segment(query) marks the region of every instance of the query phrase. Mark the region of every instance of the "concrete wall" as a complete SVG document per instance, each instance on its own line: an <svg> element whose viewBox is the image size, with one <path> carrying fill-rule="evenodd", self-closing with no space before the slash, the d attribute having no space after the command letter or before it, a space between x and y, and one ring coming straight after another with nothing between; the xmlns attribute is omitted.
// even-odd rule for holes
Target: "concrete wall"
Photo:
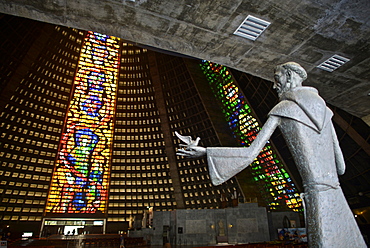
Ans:
<svg viewBox="0 0 370 248"><path fill-rule="evenodd" d="M232 244L270 241L270 235L268 214L265 208L258 207L257 203L244 203L235 208L217 209L208 209L188 210L182 209L169 212L154 212L153 224L153 228L147 228L135 231L130 231L130 237L143 237L152 245L163 245L165 236L172 245L185 245L189 246L198 245L213 245L219 243L227 243ZM274 223L278 225L280 216L276 217L276 222L274 217ZM284 216L290 214L285 212Z"/></svg>
<svg viewBox="0 0 370 248"><path fill-rule="evenodd" d="M177 210L177 216L176 214L177 222L177 227L184 230L182 233L177 233L176 239L178 244L183 245L211 244L216 244L216 235L217 235L215 226L218 219L224 219L224 211L217 209L200 209L198 210Z"/></svg>
<svg viewBox="0 0 370 248"><path fill-rule="evenodd" d="M234 208L218 209L186 210L176 210L177 227L183 227L183 233L176 236L177 244L186 245L191 245L225 243L233 244L240 243L245 243L269 241L270 239L269 233L267 213L265 208L260 207L255 203L246 203Z"/></svg>
<svg viewBox="0 0 370 248"><path fill-rule="evenodd" d="M140 230L130 231L129 237L143 237L152 245L163 246L165 238L173 245L185 245L189 246L196 245L213 245L219 243L225 243L232 244L261 242L273 240L277 240L277 228L288 227L294 223L296 227L301 227L301 218L300 214L293 212L271 212L267 213L266 209L262 207L258 207L257 203L244 203L235 208L217 209L209 209L187 210L183 209L167 212L154 212L153 224L153 228L143 228Z"/></svg>
<svg viewBox="0 0 370 248"><path fill-rule="evenodd" d="M249 203L247 204L240 204L238 208L229 208L225 209L228 228L228 241L230 244L239 243L247 243L269 241L270 239L268 221L266 209L261 207L258 207L257 203Z"/></svg>

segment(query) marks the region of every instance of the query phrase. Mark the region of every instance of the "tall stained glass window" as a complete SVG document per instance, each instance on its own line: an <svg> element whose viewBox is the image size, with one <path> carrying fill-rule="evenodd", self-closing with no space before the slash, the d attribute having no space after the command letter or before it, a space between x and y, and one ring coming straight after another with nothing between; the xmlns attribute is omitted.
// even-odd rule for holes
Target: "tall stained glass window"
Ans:
<svg viewBox="0 0 370 248"><path fill-rule="evenodd" d="M107 203L113 133L113 121L116 98L117 78L119 66L119 40L116 38L92 32L88 32L82 48L73 87L73 94L67 114L59 148L46 209L46 213L105 213Z"/></svg>
<svg viewBox="0 0 370 248"><path fill-rule="evenodd" d="M239 89L233 77L228 69L224 66L207 61L203 61L201 67L215 95L222 103L224 115L234 136L242 146L249 146L256 137L260 129L259 124L247 103L245 96ZM262 182L264 189L263 194L270 210L280 209L282 204L295 211L302 211L302 206L300 196L290 176L272 148L271 144L268 142L254 161L250 166L252 171L253 177L256 182Z"/></svg>

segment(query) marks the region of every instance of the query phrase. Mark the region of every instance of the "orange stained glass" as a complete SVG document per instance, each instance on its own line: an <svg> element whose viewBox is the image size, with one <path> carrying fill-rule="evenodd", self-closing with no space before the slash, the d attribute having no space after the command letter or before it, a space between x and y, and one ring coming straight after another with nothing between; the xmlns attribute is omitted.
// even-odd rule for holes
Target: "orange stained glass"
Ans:
<svg viewBox="0 0 370 248"><path fill-rule="evenodd" d="M108 198L108 190L110 170L111 152L113 137L113 121L117 84L119 60L119 39L93 32L88 32L85 38L74 83L73 96L68 110L66 122L59 149L46 211L50 213L87 213L106 212L106 202Z"/></svg>

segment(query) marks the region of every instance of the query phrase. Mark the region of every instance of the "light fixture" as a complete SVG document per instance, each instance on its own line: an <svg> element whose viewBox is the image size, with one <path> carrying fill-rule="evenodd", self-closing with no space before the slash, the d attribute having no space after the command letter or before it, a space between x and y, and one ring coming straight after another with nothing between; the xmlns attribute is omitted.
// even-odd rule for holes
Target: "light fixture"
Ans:
<svg viewBox="0 0 370 248"><path fill-rule="evenodd" d="M330 58L325 61L318 66L316 67L326 71L331 72L335 70L350 60L350 59L343 57L339 55L335 54Z"/></svg>
<svg viewBox="0 0 370 248"><path fill-rule="evenodd" d="M246 19L239 26L233 34L255 41L262 33L271 23L253 16L249 15L248 15Z"/></svg>

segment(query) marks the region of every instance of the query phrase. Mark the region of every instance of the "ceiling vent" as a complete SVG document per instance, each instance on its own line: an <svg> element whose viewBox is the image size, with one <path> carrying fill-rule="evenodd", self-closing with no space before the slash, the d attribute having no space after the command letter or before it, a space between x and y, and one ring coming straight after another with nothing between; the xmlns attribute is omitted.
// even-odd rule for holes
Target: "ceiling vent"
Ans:
<svg viewBox="0 0 370 248"><path fill-rule="evenodd" d="M320 65L316 67L319 68L323 70L331 72L335 70L350 60L350 59L337 55L333 55L332 57L320 64Z"/></svg>
<svg viewBox="0 0 370 248"><path fill-rule="evenodd" d="M243 22L236 30L233 34L255 41L262 33L270 24L270 22L265 21L256 17L249 15L248 15L246 19Z"/></svg>

